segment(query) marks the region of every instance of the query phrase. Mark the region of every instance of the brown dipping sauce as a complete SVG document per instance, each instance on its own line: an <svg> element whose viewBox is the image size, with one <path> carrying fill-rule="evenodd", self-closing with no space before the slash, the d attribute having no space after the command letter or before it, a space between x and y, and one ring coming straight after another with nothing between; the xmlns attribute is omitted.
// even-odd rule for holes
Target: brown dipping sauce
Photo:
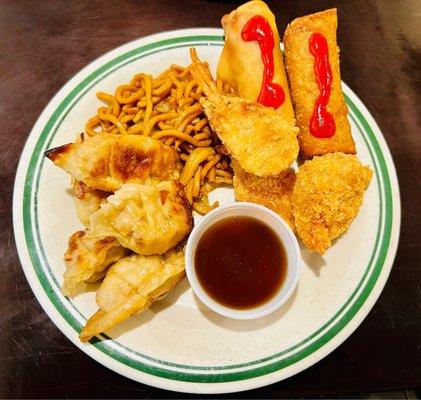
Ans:
<svg viewBox="0 0 421 400"><path fill-rule="evenodd" d="M270 227L256 219L251 217L238 216L224 219L218 222L207 230L200 238L195 253L195 269L198 280L208 295L222 305L236 309L247 309L257 307L267 302L277 294L285 279L287 267L287 258L283 244L275 233Z"/></svg>

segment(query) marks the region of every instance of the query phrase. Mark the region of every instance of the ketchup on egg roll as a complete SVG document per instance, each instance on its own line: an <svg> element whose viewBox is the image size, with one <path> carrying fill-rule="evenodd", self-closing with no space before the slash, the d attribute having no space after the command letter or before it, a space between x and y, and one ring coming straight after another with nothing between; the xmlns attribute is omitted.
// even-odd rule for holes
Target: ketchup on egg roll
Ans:
<svg viewBox="0 0 421 400"><path fill-rule="evenodd" d="M336 39L337 21L337 12L335 8L325 11L298 18L294 20L288 25L283 38L285 49L285 60L289 83L298 126L300 130L299 136L300 150L304 157L310 157L327 153L340 152L352 154L356 153L355 145L347 117L348 112L341 86L339 59L339 50Z"/></svg>
<svg viewBox="0 0 421 400"><path fill-rule="evenodd" d="M219 62L217 73L219 79L227 83L235 90L239 97L262 104L275 109L294 125L295 121L282 54L280 48L280 39L277 29L274 15L263 1L254 0L246 3L223 17L221 21L225 34L225 44Z"/></svg>

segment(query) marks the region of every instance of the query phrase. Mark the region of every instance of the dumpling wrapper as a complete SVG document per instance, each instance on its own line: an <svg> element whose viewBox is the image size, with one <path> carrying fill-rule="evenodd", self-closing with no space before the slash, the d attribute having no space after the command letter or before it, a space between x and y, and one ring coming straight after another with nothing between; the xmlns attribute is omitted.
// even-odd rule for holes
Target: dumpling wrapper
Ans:
<svg viewBox="0 0 421 400"><path fill-rule="evenodd" d="M81 141L64 145L47 151L45 154L48 158L78 181L82 182L90 188L111 192L118 190L122 185L128 182L142 183L151 177L161 180L178 178L180 166L178 156L174 149L153 138L139 135L118 135L101 133L91 137L86 137Z"/></svg>
<svg viewBox="0 0 421 400"><path fill-rule="evenodd" d="M105 275L105 271L110 265L128 254L128 249L123 248L115 238L107 238L99 239L91 236L89 231L78 231L70 237L67 250L64 256L64 260L66 268L62 289L63 294L70 297L75 295L84 288L84 283L97 281Z"/></svg>
<svg viewBox="0 0 421 400"><path fill-rule="evenodd" d="M90 224L90 216L100 208L100 206L111 193L95 189L91 189L87 187L84 183L74 180L73 185L73 197L76 210L79 219L86 228L89 228Z"/></svg>
<svg viewBox="0 0 421 400"><path fill-rule="evenodd" d="M99 309L87 322L80 335L81 341L85 342L102 332L112 327L128 318L145 310L155 301L160 299L168 293L185 275L185 266L183 249L173 249L162 255L145 256L135 255L124 258L112 266L109 270L97 293L96 299Z"/></svg>
<svg viewBox="0 0 421 400"><path fill-rule="evenodd" d="M162 254L176 245L184 239L192 229L193 221L191 207L185 195L184 189L181 183L177 181L164 181L159 183L151 182L143 184L125 184L102 204L99 210L92 215L90 219L92 234L99 238L115 237L121 245L139 254L145 255L156 254Z"/></svg>

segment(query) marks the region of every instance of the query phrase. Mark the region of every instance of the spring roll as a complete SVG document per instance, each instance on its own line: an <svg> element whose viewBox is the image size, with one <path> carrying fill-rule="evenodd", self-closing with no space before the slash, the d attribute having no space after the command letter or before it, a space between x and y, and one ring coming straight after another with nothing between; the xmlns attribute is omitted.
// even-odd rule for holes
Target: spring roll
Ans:
<svg viewBox="0 0 421 400"><path fill-rule="evenodd" d="M301 154L306 158L327 153L340 152L351 154L356 154L355 146L347 116L348 112L341 86L339 59L339 50L336 39L337 21L337 12L335 8L296 19L288 25L283 38L285 49L285 60L292 98L297 120L297 124L300 129L299 138Z"/></svg>
<svg viewBox="0 0 421 400"><path fill-rule="evenodd" d="M224 82L228 84L235 90L239 97L273 107L294 125L295 121L282 54L280 48L280 40L274 16L266 4L259 0L254 0L244 4L222 18L221 22L225 33L225 44L218 64L217 77ZM276 102L265 101L265 87L269 89L269 97L274 94L280 96ZM262 29L267 28L266 43L261 34ZM273 75L271 78L270 66L273 62Z"/></svg>

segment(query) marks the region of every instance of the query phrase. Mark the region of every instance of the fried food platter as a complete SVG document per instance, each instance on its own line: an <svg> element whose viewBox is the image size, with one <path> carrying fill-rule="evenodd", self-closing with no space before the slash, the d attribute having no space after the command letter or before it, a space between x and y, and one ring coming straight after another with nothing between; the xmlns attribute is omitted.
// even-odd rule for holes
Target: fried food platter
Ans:
<svg viewBox="0 0 421 400"><path fill-rule="evenodd" d="M354 331L371 309L380 294L390 272L398 241L400 220L400 201L395 169L385 141L376 123L360 100L346 85L342 85L349 112L348 116L359 160L373 171L372 180L365 194L361 209L350 227L323 256L309 252L303 244L301 250L303 266L298 287L288 302L275 313L254 321L231 320L213 313L201 304L184 279L164 298L145 311L100 334L89 343L81 343L79 335L88 318L96 312L95 296L99 284L94 284L85 292L73 298L65 297L61 289L64 271L63 254L69 237L81 227L74 206L69 180L43 156L45 151L74 141L76 132L83 131L85 122L95 114L98 106L97 92L110 92L139 72L146 72L156 76L173 64L188 66L191 62L189 49L194 46L200 59L206 61L214 74L223 48L223 30L198 28L163 33L135 40L104 55L82 70L59 91L41 115L30 135L21 158L15 184L14 201L14 220L16 241L23 269L38 300L51 319L74 344L98 362L122 375L143 383L171 390L199 393L233 392L263 386L289 377L312 365L331 352ZM227 204L235 200L233 188L225 185L209 192L209 203ZM202 217L195 212L196 224Z"/></svg>

